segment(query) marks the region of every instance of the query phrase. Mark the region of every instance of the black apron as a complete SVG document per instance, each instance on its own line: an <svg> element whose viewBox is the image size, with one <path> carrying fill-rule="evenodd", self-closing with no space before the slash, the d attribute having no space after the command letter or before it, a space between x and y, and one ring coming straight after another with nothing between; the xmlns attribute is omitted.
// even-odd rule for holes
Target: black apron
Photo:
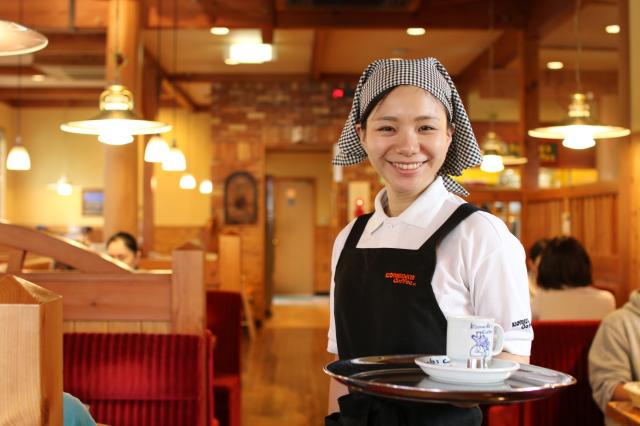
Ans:
<svg viewBox="0 0 640 426"><path fill-rule="evenodd" d="M437 302L431 285L436 263L436 247L455 227L479 208L467 203L459 206L437 231L417 250L384 248L362 249L355 248L371 215L360 216L356 221L348 237L337 264L335 275L334 302L334 315L339 358L346 359L377 355L426 354L446 354L446 319ZM353 393L339 399L341 413L326 417L325 425L373 426L416 425L480 425L482 417L479 408L461 408L446 404L438 404L405 402Z"/></svg>

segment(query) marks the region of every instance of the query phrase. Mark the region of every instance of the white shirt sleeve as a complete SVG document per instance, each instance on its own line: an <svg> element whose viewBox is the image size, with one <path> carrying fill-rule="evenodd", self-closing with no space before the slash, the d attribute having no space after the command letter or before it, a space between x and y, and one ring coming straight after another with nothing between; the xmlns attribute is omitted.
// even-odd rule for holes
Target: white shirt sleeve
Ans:
<svg viewBox="0 0 640 426"><path fill-rule="evenodd" d="M480 250L484 255L470 264L469 274L468 278L475 315L494 318L504 329L504 351L517 355L529 356L533 334L531 326L531 310L524 250L520 242L511 234L503 223L497 217L490 220L496 231L493 237L483 232L485 241L478 244L486 246ZM490 250L485 244L495 245Z"/></svg>
<svg viewBox="0 0 640 426"><path fill-rule="evenodd" d="M334 242L331 265L332 274L331 278L330 295L330 319L328 335L327 351L337 355L338 351L335 326L334 309L334 299L335 277L335 273L338 261L349 234L355 222L355 219L350 223L339 233Z"/></svg>

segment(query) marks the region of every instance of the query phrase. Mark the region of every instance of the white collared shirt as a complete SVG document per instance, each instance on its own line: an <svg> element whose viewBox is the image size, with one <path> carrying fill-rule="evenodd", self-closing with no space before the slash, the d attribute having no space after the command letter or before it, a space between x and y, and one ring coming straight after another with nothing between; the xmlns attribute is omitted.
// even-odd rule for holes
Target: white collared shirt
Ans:
<svg viewBox="0 0 640 426"><path fill-rule="evenodd" d="M530 324L531 315L527 272L525 262L525 252L519 240L512 235L500 219L486 212L476 212L464 220L441 241L436 250L437 261L432 281L432 285L436 300L445 316L472 315L491 317L505 329L504 351L517 355L529 356L533 334ZM396 217L387 217L383 206L387 203L385 188L378 193L375 200L375 211L368 222L356 248L376 248L419 249L446 220L464 200L446 190L439 176L406 210ZM330 325L327 351L337 354L337 348L333 307L336 265L355 220L341 230L334 243L332 258L332 280L330 296Z"/></svg>

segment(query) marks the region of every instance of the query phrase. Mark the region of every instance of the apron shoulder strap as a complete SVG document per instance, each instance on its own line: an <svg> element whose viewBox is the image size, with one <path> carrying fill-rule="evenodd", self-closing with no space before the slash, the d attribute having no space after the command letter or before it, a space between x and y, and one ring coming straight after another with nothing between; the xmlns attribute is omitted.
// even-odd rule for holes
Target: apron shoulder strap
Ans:
<svg viewBox="0 0 640 426"><path fill-rule="evenodd" d="M430 243L438 244L443 239L460 223L473 213L481 209L470 203L464 203L457 207L455 211L451 215L434 233L425 243L424 247Z"/></svg>
<svg viewBox="0 0 640 426"><path fill-rule="evenodd" d="M346 242L344 248L355 248L361 236L368 221L373 214L373 212L369 212L371 213L364 214L358 217L351 231L350 232Z"/></svg>

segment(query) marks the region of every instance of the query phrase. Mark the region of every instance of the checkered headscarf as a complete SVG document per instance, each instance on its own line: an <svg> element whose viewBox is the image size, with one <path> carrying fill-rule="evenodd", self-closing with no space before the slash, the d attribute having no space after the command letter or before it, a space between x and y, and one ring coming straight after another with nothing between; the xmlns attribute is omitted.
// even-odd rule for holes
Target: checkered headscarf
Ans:
<svg viewBox="0 0 640 426"><path fill-rule="evenodd" d="M334 165L350 165L360 163L366 159L367 155L358 137L355 128L371 101L375 99L383 92L400 85L412 85L422 88L430 93L444 105L450 122L455 126L453 137L444 162L438 173L443 179L445 187L450 191L464 195L468 195L467 191L448 175L460 176L463 170L480 164L482 159L481 152L472 130L470 122L454 83L443 65L435 58L429 57L420 59L406 60L386 59L373 61L365 70L360 78L355 91L352 107L338 142L339 152L333 160Z"/></svg>

